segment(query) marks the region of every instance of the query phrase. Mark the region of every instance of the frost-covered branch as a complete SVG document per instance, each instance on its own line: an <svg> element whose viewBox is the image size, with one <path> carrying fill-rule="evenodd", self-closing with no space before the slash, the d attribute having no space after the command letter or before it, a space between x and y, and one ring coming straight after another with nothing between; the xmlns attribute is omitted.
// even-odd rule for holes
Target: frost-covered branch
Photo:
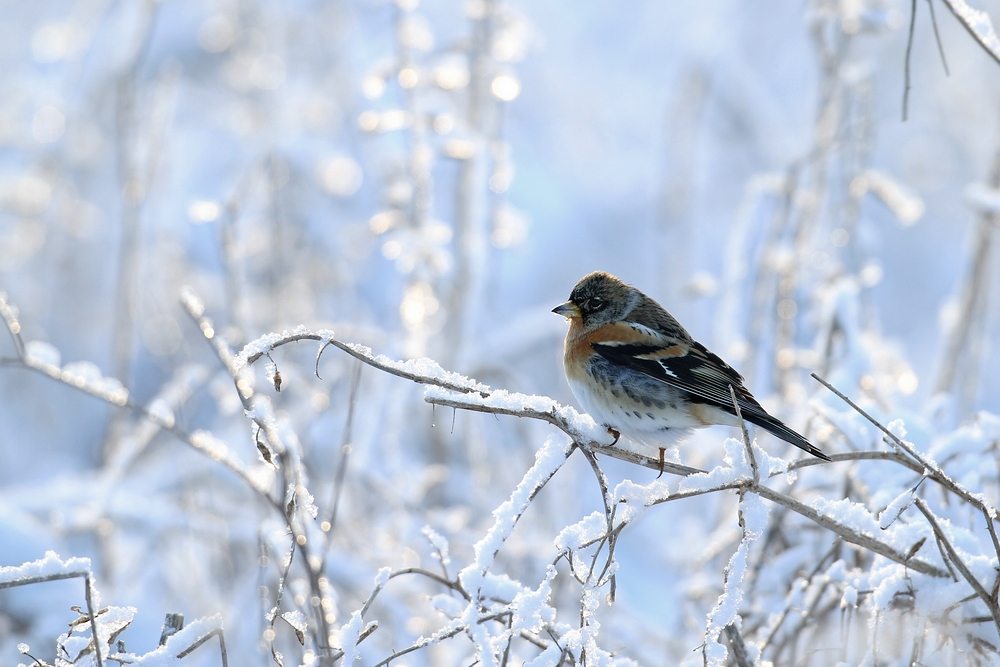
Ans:
<svg viewBox="0 0 1000 667"><path fill-rule="evenodd" d="M949 9L977 43L1000 65L1000 40L995 31L989 16L986 12L974 9L964 0L943 0Z"/></svg>
<svg viewBox="0 0 1000 667"><path fill-rule="evenodd" d="M102 400L113 406L124 408L142 417L160 429L169 432L196 450L221 464L238 477L249 487L270 501L267 490L246 468L240 460L234 457L225 443L206 431L197 431L190 433L177 425L173 411L161 401L155 401L148 406L142 405L133 401L127 390L117 379L102 376L98 368L89 362L77 362L60 366L60 352L46 343L30 341L24 347L24 354L16 359L8 359L9 365L18 365L86 394ZM8 330L19 339L20 325L14 317L5 318ZM3 302L8 312L13 312L12 307Z"/></svg>
<svg viewBox="0 0 1000 667"><path fill-rule="evenodd" d="M875 419L833 386L813 373L812 376L849 405L853 409L875 426L898 448L915 460L922 468L919 472L941 485L983 513L996 544L994 523L997 513L992 504L986 501L985 496L973 493L944 472L936 462L926 455L920 452L911 444ZM902 430L902 422L898 422L897 427ZM1000 549L996 553L1000 559Z"/></svg>
<svg viewBox="0 0 1000 667"><path fill-rule="evenodd" d="M976 594L983 602L989 610L998 632L1000 632L1000 610L995 596L990 594L968 567L957 552L955 547L942 528L939 521L927 504L922 498L915 498L914 503L930 524L935 536L947 551L948 559L953 563Z"/></svg>
<svg viewBox="0 0 1000 667"><path fill-rule="evenodd" d="M29 585L73 578L84 578L87 610L86 617L90 625L92 637L90 642L94 649L96 665L102 667L103 661L99 628L95 611L97 606L90 558L72 558L62 561L55 552L48 551L43 559L17 566L0 567L0 589Z"/></svg>

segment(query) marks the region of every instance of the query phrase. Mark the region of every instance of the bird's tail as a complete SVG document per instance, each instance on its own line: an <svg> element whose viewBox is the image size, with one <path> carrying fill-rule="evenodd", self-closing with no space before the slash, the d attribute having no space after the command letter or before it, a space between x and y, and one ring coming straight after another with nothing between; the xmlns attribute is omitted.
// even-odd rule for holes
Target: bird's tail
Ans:
<svg viewBox="0 0 1000 667"><path fill-rule="evenodd" d="M779 438L794 445L810 454L826 461L831 461L830 457L813 445L801 435L790 428L779 420L765 413L763 416L755 415L744 415L746 420L764 429Z"/></svg>

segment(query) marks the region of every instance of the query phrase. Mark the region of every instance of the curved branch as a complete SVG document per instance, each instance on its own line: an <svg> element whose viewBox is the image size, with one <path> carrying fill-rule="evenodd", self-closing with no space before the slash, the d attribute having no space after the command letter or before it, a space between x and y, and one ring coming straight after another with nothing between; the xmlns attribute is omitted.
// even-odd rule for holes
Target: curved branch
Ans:
<svg viewBox="0 0 1000 667"><path fill-rule="evenodd" d="M924 468L908 457L893 451L871 450L865 450L829 455L832 462L837 462L863 460L883 460L892 461L908 468L918 474L923 474ZM814 457L798 459L788 464L787 472L819 464L830 463ZM775 473L774 476L785 473Z"/></svg>

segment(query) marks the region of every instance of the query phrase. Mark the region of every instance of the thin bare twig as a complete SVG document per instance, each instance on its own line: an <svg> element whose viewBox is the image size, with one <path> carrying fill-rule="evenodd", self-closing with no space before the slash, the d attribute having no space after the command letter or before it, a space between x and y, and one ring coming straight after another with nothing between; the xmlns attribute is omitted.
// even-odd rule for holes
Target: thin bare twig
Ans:
<svg viewBox="0 0 1000 667"><path fill-rule="evenodd" d="M85 597L90 624L96 658L97 667L103 667L103 663L94 608L92 593L92 575L88 571L85 576Z"/></svg>
<svg viewBox="0 0 1000 667"><path fill-rule="evenodd" d="M385 667L398 658L415 651L440 642L467 630L467 626L463 625L459 625L456 627L450 628L440 633L427 638L422 638L410 646L395 652L391 655L375 665L374 667Z"/></svg>
<svg viewBox="0 0 1000 667"><path fill-rule="evenodd" d="M908 98L911 85L910 65L912 48L914 39L915 22L917 7L917 0L911 0L911 12L905 57L904 68L904 88L902 110L902 119L904 123L908 118Z"/></svg>
<svg viewBox="0 0 1000 667"><path fill-rule="evenodd" d="M946 76L950 76L950 72L945 55L943 44L938 28L934 7L933 0L927 0L929 11L931 18L936 43L938 48L939 54Z"/></svg>
<svg viewBox="0 0 1000 667"><path fill-rule="evenodd" d="M725 627L725 632L728 638L733 651L734 659L739 667L751 667L752 665L748 655L746 646L739 631L732 622Z"/></svg>
<svg viewBox="0 0 1000 667"><path fill-rule="evenodd" d="M39 583L76 578L84 578L85 588L85 597L87 608L87 617L90 623L92 639L95 650L97 667L103 667L103 658L100 650L96 622L96 614L94 609L92 593L92 573L88 570L76 570L29 577L25 577L8 581L0 581L0 589L31 585Z"/></svg>

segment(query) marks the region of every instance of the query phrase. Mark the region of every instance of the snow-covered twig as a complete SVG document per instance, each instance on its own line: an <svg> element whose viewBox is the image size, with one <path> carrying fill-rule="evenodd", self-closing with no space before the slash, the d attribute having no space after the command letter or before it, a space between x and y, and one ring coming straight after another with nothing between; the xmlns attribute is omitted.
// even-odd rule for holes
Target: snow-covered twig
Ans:
<svg viewBox="0 0 1000 667"><path fill-rule="evenodd" d="M323 568L326 540L324 533L318 530L311 530L315 512L311 517L309 510L315 509L306 484L306 475L295 435L291 432L287 443L282 437L268 401L257 398L249 381L242 377L246 349L238 356L234 355L224 338L216 332L212 321L204 315L205 305L189 287L182 291L181 302L187 313L198 326L207 342L211 345L220 361L231 375L240 401L248 418L264 433L267 440L266 447L258 441L258 448L265 461L282 471L284 496L280 502L271 501L281 512L294 541L299 545L313 596L323 600L328 598L320 583L320 573ZM329 651L330 625L321 607L314 613L317 620L317 647ZM274 455L282 462L280 466L273 461ZM270 351L265 348L257 358Z"/></svg>
<svg viewBox="0 0 1000 667"><path fill-rule="evenodd" d="M987 526L992 538L997 557L1000 558L1000 546L995 527L996 510L991 504L987 502L982 494L974 494L959 483L941 469L937 462L919 451L910 443L898 436L871 416L842 393L813 372L812 376L839 397L871 423L884 433L889 440L913 459L922 467L921 473L950 491L983 513Z"/></svg>
<svg viewBox="0 0 1000 667"><path fill-rule="evenodd" d="M965 0L943 0L951 11L976 42L1000 65L1000 43L989 16L986 12L980 11L970 7Z"/></svg>
<svg viewBox="0 0 1000 667"><path fill-rule="evenodd" d="M87 615L90 625L97 667L104 667L96 618L91 561L87 558L71 558L63 561L52 551L48 551L43 559L12 567L0 567L0 589L29 585L46 582L74 578L83 578L85 583L85 597L87 608Z"/></svg>
<svg viewBox="0 0 1000 667"><path fill-rule="evenodd" d="M183 659L214 637L219 638L222 667L228 667L228 657L221 614L215 616L198 619L167 637L165 642L152 651L144 655L137 655L129 653L120 653L112 654L109 659L122 664L153 667L166 664L173 664L174 659Z"/></svg>
<svg viewBox="0 0 1000 667"><path fill-rule="evenodd" d="M228 469L255 491L271 502L266 490L250 476L241 462L230 455L228 448L209 433L202 431L190 433L176 425L171 413L158 409L153 405L145 406L134 401L118 380L102 376L90 365L85 369L69 364L63 367L58 366L59 351L46 344L30 342L25 347L25 353L20 358L6 360L11 363L41 374L62 384L118 407L122 407L144 418L159 428L172 434L201 453L218 462ZM16 319L5 316L5 323L11 335L20 341L20 326ZM3 306L8 313L13 313L13 307L4 301Z"/></svg>
<svg viewBox="0 0 1000 667"><path fill-rule="evenodd" d="M914 499L914 504L926 518L937 538L947 551L948 558L960 572L962 576L989 610L995 625L1000 633L1000 611L996 598L988 592L978 579L974 576L957 552L951 541L941 527L939 522L924 500L918 497Z"/></svg>
<svg viewBox="0 0 1000 667"><path fill-rule="evenodd" d="M458 392L477 392L485 396L489 394L489 387L442 369L433 360L423 359L403 362L391 360L383 355L376 355L366 346L341 341L336 339L333 332L328 330L311 331L299 326L295 331L265 335L246 345L237 358L238 368L244 365L251 365L274 349L290 343L306 340L323 342L317 353L315 373L319 378L319 364L323 351L330 345L338 348L366 364L390 374L421 384L430 384Z"/></svg>
<svg viewBox="0 0 1000 667"><path fill-rule="evenodd" d="M19 359L23 360L25 355L25 347L24 342L21 336L21 327L17 317L17 312L15 307L8 303L7 296L5 292L0 291L0 314L3 318L7 329L14 343L16 352Z"/></svg>
<svg viewBox="0 0 1000 667"><path fill-rule="evenodd" d="M753 483L756 486L760 481L760 476L758 466L753 451L753 447L749 435L746 423L743 418L733 385L729 384L729 389L734 409L737 417L740 423L743 439L743 443L745 448L747 457L751 466Z"/></svg>
<svg viewBox="0 0 1000 667"><path fill-rule="evenodd" d="M203 635L193 642L188 648L177 654L177 659L182 659L213 637L218 637L220 644L221 661L223 667L228 667L228 660L223 628L219 627Z"/></svg>
<svg viewBox="0 0 1000 667"><path fill-rule="evenodd" d="M721 632L734 633L738 638L739 606L743 598L742 584L748 567L747 557L751 543L761 537L767 525L768 511L758 496L743 493L740 500L739 511L739 522L742 532L740 543L730 559L725 572L723 593L708 616L703 652L706 664L722 666L725 662L727 652L724 646L717 642L717 638ZM746 664L746 651L741 639L738 644L743 648L743 659L742 664Z"/></svg>

